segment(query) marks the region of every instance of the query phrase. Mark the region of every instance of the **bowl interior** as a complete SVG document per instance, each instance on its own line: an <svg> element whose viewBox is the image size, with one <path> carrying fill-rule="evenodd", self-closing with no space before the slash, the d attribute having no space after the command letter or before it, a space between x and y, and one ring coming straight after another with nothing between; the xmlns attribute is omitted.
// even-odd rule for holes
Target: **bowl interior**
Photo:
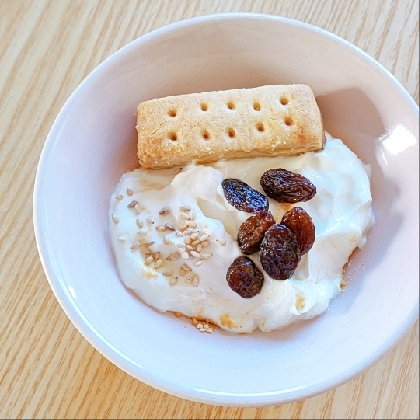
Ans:
<svg viewBox="0 0 420 420"><path fill-rule="evenodd" d="M342 41L314 27L276 17L237 14L198 18L166 27L145 36L123 48L94 70L72 95L57 118L47 140L38 170L35 194L35 227L40 255L51 285L64 310L87 339L105 356L132 375L147 383L178 396L209 403L249 406L278 403L306 397L343 382L374 362L398 340L417 317L418 301L418 108L397 82L365 55ZM219 331L213 334L200 334L184 319L156 312L141 302L124 288L117 275L108 239L107 218L110 194L122 174L136 165L135 110L139 102L156 97L203 91L288 83L304 83L312 86L323 114L326 129L343 140L364 162L371 164L373 201L376 223L365 248L354 256L348 271L349 283L345 291L333 301L328 312L315 320L299 323L277 332L234 335Z"/></svg>

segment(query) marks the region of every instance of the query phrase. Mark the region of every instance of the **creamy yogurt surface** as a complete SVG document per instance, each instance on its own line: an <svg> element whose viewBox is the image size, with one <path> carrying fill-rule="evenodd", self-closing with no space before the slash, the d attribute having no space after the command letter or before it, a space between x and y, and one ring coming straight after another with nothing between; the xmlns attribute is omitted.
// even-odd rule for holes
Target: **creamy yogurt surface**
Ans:
<svg viewBox="0 0 420 420"><path fill-rule="evenodd" d="M339 140L328 135L324 151L287 157L283 156L222 161L205 165L190 164L182 168L150 171L136 170L123 175L110 200L110 237L121 281L147 304L161 311L179 312L189 317L208 320L226 330L233 332L251 332L256 329L267 331L279 328L299 319L308 319L325 312L331 300L340 293L343 269L354 249L365 244L367 231L373 223L368 168ZM316 229L315 243L310 251L303 256L293 276L287 280L272 280L262 268L257 253L250 256L264 275L264 283L260 293L252 298L246 300L230 289L226 280L227 269L236 257L242 255L236 239L240 225L252 214L236 210L226 200L220 183L227 178L238 178L263 193L259 180L265 170L281 168L304 175L317 187L314 199L293 205L303 207L311 217ZM269 208L278 224L285 212L292 207L269 199Z"/></svg>

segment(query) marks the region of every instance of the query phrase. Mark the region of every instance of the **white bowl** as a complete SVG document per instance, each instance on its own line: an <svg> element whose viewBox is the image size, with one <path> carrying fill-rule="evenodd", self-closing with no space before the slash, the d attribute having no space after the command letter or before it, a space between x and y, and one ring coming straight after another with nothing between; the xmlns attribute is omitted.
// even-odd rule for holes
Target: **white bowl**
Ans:
<svg viewBox="0 0 420 420"><path fill-rule="evenodd" d="M71 95L56 119L46 141L38 168L34 196L34 224L41 260L52 289L67 315L87 340L112 362L139 380L177 396L211 404L241 406L277 404L308 397L345 382L377 361L397 342L418 317L419 290L418 279L418 182L419 142L418 107L399 83L379 64L351 44L321 29L285 18L253 14L224 14L195 18L170 25L143 36L118 51L96 68ZM365 162L371 164L373 200L376 222L365 248L354 256L348 272L350 282L345 291L333 301L327 313L309 322L305 321L275 332L234 335L219 330L213 334L201 334L184 319L155 311L128 293L118 278L108 238L107 217L110 194L122 174L136 165L135 109L139 102L152 98L194 92L287 83L305 83L313 88L324 117L326 129L343 140Z"/></svg>

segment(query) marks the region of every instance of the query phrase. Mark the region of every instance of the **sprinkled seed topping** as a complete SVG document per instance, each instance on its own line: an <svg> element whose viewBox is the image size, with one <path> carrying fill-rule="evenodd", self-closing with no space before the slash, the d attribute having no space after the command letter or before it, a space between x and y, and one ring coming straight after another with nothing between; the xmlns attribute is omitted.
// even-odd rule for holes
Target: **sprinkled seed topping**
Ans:
<svg viewBox="0 0 420 420"><path fill-rule="evenodd" d="M226 240L224 239L218 240L220 239L216 239L221 246L225 246L226 244Z"/></svg>
<svg viewBox="0 0 420 420"><path fill-rule="evenodd" d="M124 242L125 241L125 237L123 236L119 236L118 239L119 242Z"/></svg>
<svg viewBox="0 0 420 420"><path fill-rule="evenodd" d="M184 239L184 241L183 241L185 245L190 245L191 241L191 237L190 236L186 236Z"/></svg>
<svg viewBox="0 0 420 420"><path fill-rule="evenodd" d="M194 275L192 278L192 284L196 287L197 287L199 283L199 279L197 275Z"/></svg>
<svg viewBox="0 0 420 420"><path fill-rule="evenodd" d="M179 231L176 231L176 236L181 237L183 236L183 233Z"/></svg>
<svg viewBox="0 0 420 420"><path fill-rule="evenodd" d="M168 215L170 212L170 208L166 206L162 208L159 212L160 215Z"/></svg>
<svg viewBox="0 0 420 420"><path fill-rule="evenodd" d="M165 224L165 229L170 231L174 231L176 230L174 226L168 223Z"/></svg>
<svg viewBox="0 0 420 420"><path fill-rule="evenodd" d="M179 269L179 275L183 277L185 276L187 272L186 271L184 268L184 267L181 266Z"/></svg>
<svg viewBox="0 0 420 420"><path fill-rule="evenodd" d="M191 209L190 214L190 220L194 220L196 216L196 213L194 209Z"/></svg>
<svg viewBox="0 0 420 420"><path fill-rule="evenodd" d="M200 254L195 251L191 250L190 253L190 255L196 258L200 258Z"/></svg>
<svg viewBox="0 0 420 420"><path fill-rule="evenodd" d="M117 194L115 198L120 201L121 200L123 199L123 195L121 194Z"/></svg>
<svg viewBox="0 0 420 420"><path fill-rule="evenodd" d="M189 251L191 251L195 249L190 245L186 245L186 249Z"/></svg>
<svg viewBox="0 0 420 420"><path fill-rule="evenodd" d="M195 240L197 241L194 241L190 244L194 247L195 247L200 243L199 240Z"/></svg>
<svg viewBox="0 0 420 420"><path fill-rule="evenodd" d="M156 252L153 254L153 258L156 260L160 259L160 252Z"/></svg>
<svg viewBox="0 0 420 420"><path fill-rule="evenodd" d="M112 217L112 221L116 224L118 224L120 220L116 215L112 214L111 219Z"/></svg>
<svg viewBox="0 0 420 420"><path fill-rule="evenodd" d="M176 243L176 247L181 248L185 248L185 244L181 243Z"/></svg>
<svg viewBox="0 0 420 420"><path fill-rule="evenodd" d="M136 223L139 228L142 228L143 226L143 222L140 218L136 218Z"/></svg>
<svg viewBox="0 0 420 420"><path fill-rule="evenodd" d="M165 245L169 245L170 242L166 234L165 234L163 238L163 242Z"/></svg>
<svg viewBox="0 0 420 420"><path fill-rule="evenodd" d="M182 212L180 214L181 219L188 220L189 220L190 216L186 213Z"/></svg>
<svg viewBox="0 0 420 420"><path fill-rule="evenodd" d="M148 241L150 242L146 242L144 245L148 247L154 244L156 242L152 241Z"/></svg>
<svg viewBox="0 0 420 420"><path fill-rule="evenodd" d="M138 206L138 201L136 200L134 200L130 202L127 206L129 208L134 208L137 204Z"/></svg>
<svg viewBox="0 0 420 420"><path fill-rule="evenodd" d="M206 229L207 228L207 224L204 220L201 225L203 229Z"/></svg>
<svg viewBox="0 0 420 420"><path fill-rule="evenodd" d="M136 241L136 243L135 241L131 247L132 250L137 249L139 249L141 245L140 241Z"/></svg>
<svg viewBox="0 0 420 420"><path fill-rule="evenodd" d="M158 225L154 227L156 228L155 229L161 232L164 232L166 229L164 225Z"/></svg>
<svg viewBox="0 0 420 420"><path fill-rule="evenodd" d="M189 258L189 256L187 252L183 252L182 254L182 258L186 260L190 259Z"/></svg>
<svg viewBox="0 0 420 420"><path fill-rule="evenodd" d="M128 196L132 196L133 194L133 190L131 188L127 188L126 191Z"/></svg>
<svg viewBox="0 0 420 420"><path fill-rule="evenodd" d="M154 224L154 218L152 216L148 216L147 218L147 222L150 223Z"/></svg>
<svg viewBox="0 0 420 420"><path fill-rule="evenodd" d="M184 263L182 266L182 269L183 267L186 271L187 272L191 272L192 270L188 265Z"/></svg>
<svg viewBox="0 0 420 420"><path fill-rule="evenodd" d="M145 263L145 264L149 264L153 262L153 258L152 256L148 256L147 258L146 256Z"/></svg>
<svg viewBox="0 0 420 420"><path fill-rule="evenodd" d="M176 277L171 277L169 280L169 284L171 285L175 285L177 282L178 278Z"/></svg>
<svg viewBox="0 0 420 420"><path fill-rule="evenodd" d="M198 324L198 323L197 319L193 318L192 320L192 324L195 326L199 325Z"/></svg>
<svg viewBox="0 0 420 420"><path fill-rule="evenodd" d="M185 212L187 212L191 210L191 207L187 206L181 206L179 207L180 211Z"/></svg>
<svg viewBox="0 0 420 420"><path fill-rule="evenodd" d="M162 266L163 262L161 259L159 259L155 261L154 268L156 269Z"/></svg>
<svg viewBox="0 0 420 420"><path fill-rule="evenodd" d="M165 259L169 261L174 261L179 259L181 255L179 252L177 252L173 253L169 254L169 256Z"/></svg>
<svg viewBox="0 0 420 420"><path fill-rule="evenodd" d="M142 208L138 205L140 204L136 204L135 203L134 208L137 214L140 214L142 210Z"/></svg>
<svg viewBox="0 0 420 420"><path fill-rule="evenodd" d="M212 255L213 254L207 253L203 253L205 254L201 254L200 257L201 260L205 260L209 259Z"/></svg>
<svg viewBox="0 0 420 420"><path fill-rule="evenodd" d="M206 241L201 242L201 246L202 248L206 248L210 246L210 242L206 240Z"/></svg>
<svg viewBox="0 0 420 420"><path fill-rule="evenodd" d="M183 234L185 236L191 235L195 232L192 231L194 230L188 229L184 231Z"/></svg>
<svg viewBox="0 0 420 420"><path fill-rule="evenodd" d="M187 224L187 226L193 229L197 228L197 223L193 221L188 221Z"/></svg>
<svg viewBox="0 0 420 420"><path fill-rule="evenodd" d="M198 251L196 252L201 252L202 249L202 245L200 244L198 244L196 250Z"/></svg>
<svg viewBox="0 0 420 420"><path fill-rule="evenodd" d="M141 245L140 248L143 253L147 254L151 253L150 252L149 248L145 245Z"/></svg>
<svg viewBox="0 0 420 420"><path fill-rule="evenodd" d="M168 277L172 276L173 272L172 270L170 270L162 272L162 275Z"/></svg>
<svg viewBox="0 0 420 420"><path fill-rule="evenodd" d="M206 234L204 236L203 234L200 238L200 242L202 242L208 239L210 235Z"/></svg>
<svg viewBox="0 0 420 420"><path fill-rule="evenodd" d="M199 260L197 261L193 264L195 267L201 266L203 264L203 260Z"/></svg>
<svg viewBox="0 0 420 420"><path fill-rule="evenodd" d="M199 236L199 234L198 233L194 233L191 235L191 239L193 240L197 240Z"/></svg>

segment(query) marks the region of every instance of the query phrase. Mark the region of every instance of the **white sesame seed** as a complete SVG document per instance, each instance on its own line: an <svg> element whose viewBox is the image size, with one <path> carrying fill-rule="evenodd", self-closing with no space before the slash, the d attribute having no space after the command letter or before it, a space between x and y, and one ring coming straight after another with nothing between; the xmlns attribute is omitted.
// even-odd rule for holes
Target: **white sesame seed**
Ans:
<svg viewBox="0 0 420 420"><path fill-rule="evenodd" d="M201 260L205 260L209 259L212 255L213 254L207 253L203 253L205 254L201 254L200 257Z"/></svg>
<svg viewBox="0 0 420 420"><path fill-rule="evenodd" d="M181 266L179 269L179 275L183 277L186 275L186 269L185 271L184 267Z"/></svg>
<svg viewBox="0 0 420 420"><path fill-rule="evenodd" d="M203 264L203 260L199 260L197 261L193 264L195 267L201 266Z"/></svg>
<svg viewBox="0 0 420 420"><path fill-rule="evenodd" d="M165 245L169 245L170 242L166 234L165 234L163 238L163 242Z"/></svg>
<svg viewBox="0 0 420 420"><path fill-rule="evenodd" d="M196 327L198 328L196 329L202 329L203 328L203 324L199 323L198 323Z"/></svg>
<svg viewBox="0 0 420 420"><path fill-rule="evenodd" d="M149 264L153 262L153 258L152 256L148 256L145 260L145 264Z"/></svg>
<svg viewBox="0 0 420 420"><path fill-rule="evenodd" d="M117 194L115 198L120 201L121 200L123 199L123 195L121 194Z"/></svg>
<svg viewBox="0 0 420 420"><path fill-rule="evenodd" d="M206 248L210 246L210 242L208 241L205 241L201 242L201 244L202 248Z"/></svg>
<svg viewBox="0 0 420 420"><path fill-rule="evenodd" d="M178 231L176 231L176 236L181 237L183 236L182 232Z"/></svg>
<svg viewBox="0 0 420 420"><path fill-rule="evenodd" d="M140 241L136 241L136 243L135 241L131 247L131 249L134 249L132 250L140 248L141 244Z"/></svg>
<svg viewBox="0 0 420 420"><path fill-rule="evenodd" d="M148 247L145 245L141 245L143 246L140 246L141 251L146 254L150 253L150 251Z"/></svg>
<svg viewBox="0 0 420 420"><path fill-rule="evenodd" d="M162 208L159 212L160 215L166 215L170 213L170 208L166 206Z"/></svg>
<svg viewBox="0 0 420 420"><path fill-rule="evenodd" d="M196 252L201 252L202 249L202 245L200 244L198 244L196 250L198 251Z"/></svg>
<svg viewBox="0 0 420 420"><path fill-rule="evenodd" d="M205 329L209 327L210 326L206 323L204 323L203 328L205 328Z"/></svg>
<svg viewBox="0 0 420 420"><path fill-rule="evenodd" d="M188 236L193 234L193 230L189 229L187 231L186 229L183 233L184 236Z"/></svg>
<svg viewBox="0 0 420 420"><path fill-rule="evenodd" d="M192 242L191 245L191 246L195 247L200 244L199 240L196 240Z"/></svg>
<svg viewBox="0 0 420 420"><path fill-rule="evenodd" d="M181 212L180 215L181 219L188 220L189 220L189 215L185 213Z"/></svg>
<svg viewBox="0 0 420 420"><path fill-rule="evenodd" d="M175 227L172 225L168 223L166 223L165 226L166 230L173 231L175 231Z"/></svg>
<svg viewBox="0 0 420 420"><path fill-rule="evenodd" d="M133 190L131 188L127 188L126 191L128 196L132 196L133 194Z"/></svg>
<svg viewBox="0 0 420 420"><path fill-rule="evenodd" d="M155 229L159 231L160 232L164 232L166 229L164 225L159 225L155 226Z"/></svg>
<svg viewBox="0 0 420 420"><path fill-rule="evenodd" d="M183 241L185 245L190 245L191 241L191 237L190 236L186 236L184 239L184 241Z"/></svg>
<svg viewBox="0 0 420 420"><path fill-rule="evenodd" d="M192 276L188 276L186 279L187 283L191 284L192 280Z"/></svg>
<svg viewBox="0 0 420 420"><path fill-rule="evenodd" d="M188 224L182 224L179 228L179 230L183 232L184 231L186 230L188 226L186 225Z"/></svg>
<svg viewBox="0 0 420 420"><path fill-rule="evenodd" d="M226 240L224 239L218 240L220 239L216 239L221 246L225 246L226 244Z"/></svg>
<svg viewBox="0 0 420 420"><path fill-rule="evenodd" d="M153 258L156 260L159 260L160 258L160 252L156 252L153 254Z"/></svg>
<svg viewBox="0 0 420 420"><path fill-rule="evenodd" d="M187 206L181 206L179 207L180 211L187 212L191 210L191 207Z"/></svg>
<svg viewBox="0 0 420 420"><path fill-rule="evenodd" d="M124 242L125 241L125 237L121 236L119 236L118 239L119 242Z"/></svg>
<svg viewBox="0 0 420 420"><path fill-rule="evenodd" d="M178 279L176 278L178 277L171 277L169 281L170 286L171 285L175 285L176 284Z"/></svg>
<svg viewBox="0 0 420 420"><path fill-rule="evenodd" d="M176 245L175 243L176 247L181 248L185 248L185 244L183 243L176 243Z"/></svg>
<svg viewBox="0 0 420 420"><path fill-rule="evenodd" d="M138 205L140 204L136 204L135 203L134 208L137 214L140 214L142 210L142 208Z"/></svg>
<svg viewBox="0 0 420 420"><path fill-rule="evenodd" d="M193 240L197 240L199 236L200 235L196 232L197 233L193 233L191 236L192 241Z"/></svg>
<svg viewBox="0 0 420 420"><path fill-rule="evenodd" d="M134 200L130 202L127 206L127 208L134 208L137 204L138 206L138 201L136 200Z"/></svg>
<svg viewBox="0 0 420 420"><path fill-rule="evenodd" d="M197 275L194 275L192 279L192 284L196 287L197 287L199 283L199 279Z"/></svg>
<svg viewBox="0 0 420 420"><path fill-rule="evenodd" d="M196 216L196 213L194 209L191 209L190 214L190 220L194 220Z"/></svg>
<svg viewBox="0 0 420 420"><path fill-rule="evenodd" d="M173 272L172 270L170 270L162 272L162 275L168 277L172 276Z"/></svg>
<svg viewBox="0 0 420 420"><path fill-rule="evenodd" d="M193 229L197 228L197 223L192 221L188 221L187 224L187 226Z"/></svg>
<svg viewBox="0 0 420 420"><path fill-rule="evenodd" d="M187 272L191 272L192 270L188 265L184 263L182 266L186 271Z"/></svg>
<svg viewBox="0 0 420 420"><path fill-rule="evenodd" d="M201 225L203 229L206 229L207 228L207 224L204 220Z"/></svg>
<svg viewBox="0 0 420 420"><path fill-rule="evenodd" d="M112 217L112 221L116 224L118 224L120 220L116 215L112 214L111 219Z"/></svg>
<svg viewBox="0 0 420 420"><path fill-rule="evenodd" d="M139 228L142 228L143 226L143 222L140 218L136 218L136 223Z"/></svg>
<svg viewBox="0 0 420 420"><path fill-rule="evenodd" d="M147 218L147 222L150 223L154 224L154 218L152 216L148 216Z"/></svg>
<svg viewBox="0 0 420 420"><path fill-rule="evenodd" d="M187 252L183 252L182 254L182 258L186 260L190 259L189 258L189 256Z"/></svg>
<svg viewBox="0 0 420 420"><path fill-rule="evenodd" d="M189 251L194 250L194 248L190 245L186 245L186 249Z"/></svg>
<svg viewBox="0 0 420 420"><path fill-rule="evenodd" d="M208 239L210 235L206 234L204 236L203 234L200 238L200 242L202 242Z"/></svg>
<svg viewBox="0 0 420 420"><path fill-rule="evenodd" d="M155 261L154 268L156 269L160 267L162 267L160 266L164 263L163 262L161 259L157 259L159 260Z"/></svg>
<svg viewBox="0 0 420 420"><path fill-rule="evenodd" d="M196 258L200 258L200 254L195 251L191 250L190 253L190 255Z"/></svg>
<svg viewBox="0 0 420 420"><path fill-rule="evenodd" d="M181 256L179 252L177 252L173 253L169 254L169 256L165 259L169 261L174 261L180 258L180 256Z"/></svg>

